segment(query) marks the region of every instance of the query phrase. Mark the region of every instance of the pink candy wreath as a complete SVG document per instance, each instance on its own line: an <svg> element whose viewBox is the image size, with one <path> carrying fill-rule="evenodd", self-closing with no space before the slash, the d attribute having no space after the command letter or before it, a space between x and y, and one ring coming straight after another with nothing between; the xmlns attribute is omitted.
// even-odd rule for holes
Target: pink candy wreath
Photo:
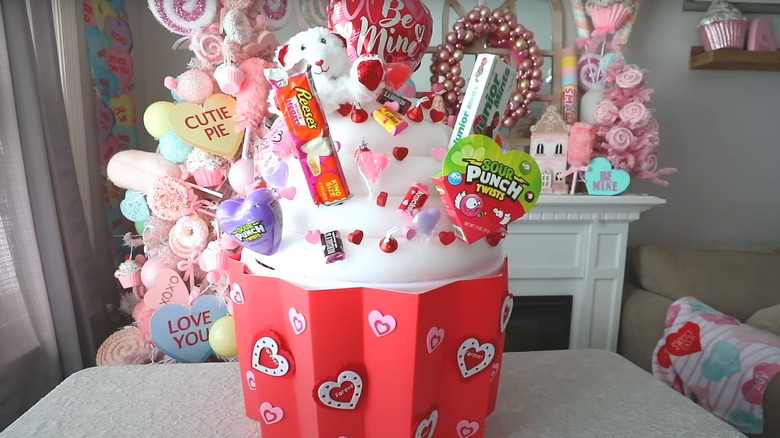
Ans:
<svg viewBox="0 0 780 438"><path fill-rule="evenodd" d="M452 30L445 35L445 43L438 46L436 52L432 55L431 74L430 80L432 85L441 85L445 91L444 96L446 112L450 115L457 115L464 97L465 80L462 76L461 61L464 55L463 49L469 46L484 36L489 47L510 49L508 64L518 66L517 87L511 98L502 120L502 126L509 128L518 120L530 114L529 105L539 98L538 94L542 87L542 69L543 59L541 52L534 39L533 33L517 22L517 18L513 13L499 9L493 10L486 6L477 6L466 15L458 18L454 24Z"/></svg>

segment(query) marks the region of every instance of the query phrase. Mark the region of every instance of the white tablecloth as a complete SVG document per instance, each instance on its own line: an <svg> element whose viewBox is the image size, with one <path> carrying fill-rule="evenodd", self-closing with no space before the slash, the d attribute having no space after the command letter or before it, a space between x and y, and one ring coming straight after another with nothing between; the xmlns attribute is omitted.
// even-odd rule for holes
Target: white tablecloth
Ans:
<svg viewBox="0 0 780 438"><path fill-rule="evenodd" d="M654 379L648 374L616 354L598 350L569 350L552 352L512 353L505 354L497 409L487 421L485 438L578 437L650 437L723 438L744 436L695 404ZM210 363L208 364L99 367L86 369L71 376L0 434L1 438L22 437L259 437L258 425L244 415L237 363Z"/></svg>

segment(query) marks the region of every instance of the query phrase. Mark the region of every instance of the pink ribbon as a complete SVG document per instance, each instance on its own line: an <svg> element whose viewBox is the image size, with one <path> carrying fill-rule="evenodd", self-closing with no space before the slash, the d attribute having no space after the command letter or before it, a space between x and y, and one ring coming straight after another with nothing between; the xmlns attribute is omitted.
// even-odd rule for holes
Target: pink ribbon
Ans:
<svg viewBox="0 0 780 438"><path fill-rule="evenodd" d="M194 250L187 259L179 261L177 264L177 269L183 273L182 277L184 281L189 281L189 285L190 295L191 296L190 301L194 299L192 296L195 291L194 284L194 270L197 263L201 254L200 250Z"/></svg>

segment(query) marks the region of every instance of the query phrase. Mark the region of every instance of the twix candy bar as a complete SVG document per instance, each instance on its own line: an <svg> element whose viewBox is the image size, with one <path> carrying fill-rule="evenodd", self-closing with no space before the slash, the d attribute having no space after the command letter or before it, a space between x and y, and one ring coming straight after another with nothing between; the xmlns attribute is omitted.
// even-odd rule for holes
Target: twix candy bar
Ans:
<svg viewBox="0 0 780 438"><path fill-rule="evenodd" d="M329 133L328 125L317 95L310 72L310 66L304 62L300 62L289 70L279 69L269 69L264 72L274 90L276 104L282 113L298 153L298 157L314 203L318 205L331 205L341 203L351 196L337 153L334 148Z"/></svg>

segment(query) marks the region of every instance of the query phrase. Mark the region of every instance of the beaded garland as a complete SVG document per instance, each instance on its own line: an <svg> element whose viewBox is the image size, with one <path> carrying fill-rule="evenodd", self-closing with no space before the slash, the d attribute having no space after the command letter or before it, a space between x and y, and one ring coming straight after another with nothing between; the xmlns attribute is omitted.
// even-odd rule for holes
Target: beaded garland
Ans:
<svg viewBox="0 0 780 438"><path fill-rule="evenodd" d="M493 48L505 48L511 51L509 63L518 67L517 88L510 101L502 120L502 126L509 128L518 120L529 115L529 104L539 98L538 94L542 87L542 72L543 58L534 38L533 33L518 22L514 13L498 9L492 10L486 6L478 6L456 20L451 31L445 35L445 43L439 45L432 57L430 84L441 84L444 89L444 100L448 115L457 115L464 97L465 80L462 76L461 62L464 56L463 49L482 37L486 37L487 45Z"/></svg>

